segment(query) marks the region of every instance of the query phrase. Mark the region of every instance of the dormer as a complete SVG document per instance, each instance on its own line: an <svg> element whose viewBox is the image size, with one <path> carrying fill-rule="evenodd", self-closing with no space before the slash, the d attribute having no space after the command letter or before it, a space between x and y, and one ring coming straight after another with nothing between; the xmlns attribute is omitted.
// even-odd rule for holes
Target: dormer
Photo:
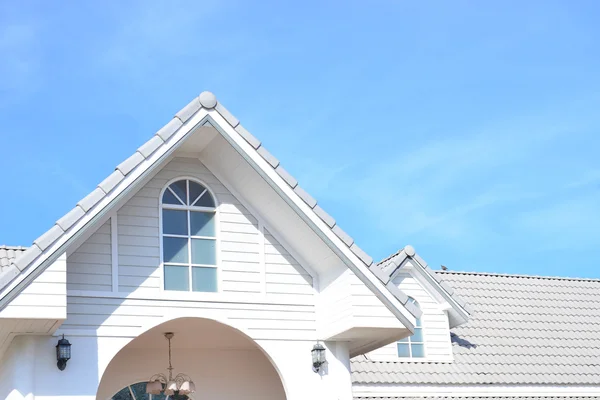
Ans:
<svg viewBox="0 0 600 400"><path fill-rule="evenodd" d="M461 298L454 294L453 288L447 283L417 254L412 246L406 246L405 248L378 263L384 274L389 277L389 283L409 296L409 302L419 308L423 314L417 319L413 334L396 342L382 347L366 354L367 358L376 361L436 362L451 362L453 358L450 329L467 322L471 312L470 308Z"/></svg>

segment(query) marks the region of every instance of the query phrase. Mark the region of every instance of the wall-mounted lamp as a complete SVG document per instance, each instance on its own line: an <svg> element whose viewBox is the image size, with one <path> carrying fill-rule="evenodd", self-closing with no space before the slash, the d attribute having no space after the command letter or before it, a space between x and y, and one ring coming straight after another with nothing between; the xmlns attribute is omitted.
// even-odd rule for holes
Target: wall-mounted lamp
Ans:
<svg viewBox="0 0 600 400"><path fill-rule="evenodd" d="M66 367L67 362L71 357L71 345L69 341L65 339L63 334L62 338L58 342L56 346L57 364L59 370L63 371Z"/></svg>
<svg viewBox="0 0 600 400"><path fill-rule="evenodd" d="M326 362L326 350L324 346L319 343L314 345L312 351L311 349L312 358L313 372L319 373L322 367Z"/></svg>

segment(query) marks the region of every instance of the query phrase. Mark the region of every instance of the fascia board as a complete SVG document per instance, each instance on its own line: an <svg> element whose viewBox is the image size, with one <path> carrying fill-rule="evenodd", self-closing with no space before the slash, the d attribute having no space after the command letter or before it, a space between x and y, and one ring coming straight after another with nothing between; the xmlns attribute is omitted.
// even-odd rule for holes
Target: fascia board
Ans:
<svg viewBox="0 0 600 400"><path fill-rule="evenodd" d="M302 219L334 252L344 263L383 303L409 330L413 332L416 319L377 278L369 269L331 230L322 220L315 215L305 202L301 201L296 194L277 172L251 147L216 110L206 111L214 126L222 135L250 165Z"/></svg>

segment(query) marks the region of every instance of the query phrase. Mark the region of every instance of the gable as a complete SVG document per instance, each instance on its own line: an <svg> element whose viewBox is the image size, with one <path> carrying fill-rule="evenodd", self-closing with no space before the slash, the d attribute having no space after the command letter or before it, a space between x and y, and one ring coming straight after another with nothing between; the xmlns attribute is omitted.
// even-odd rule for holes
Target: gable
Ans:
<svg viewBox="0 0 600 400"><path fill-rule="evenodd" d="M67 262L67 286L69 290L149 294L162 291L162 278L160 250L160 194L164 187L177 178L193 178L205 183L214 194L218 203L218 238L219 280L220 292L233 293L314 296L313 278L263 224L245 208L241 201L228 190L198 159L177 156L163 168L103 225L69 256ZM116 224L116 235L111 235L111 224ZM115 287L113 290L113 272L116 272ZM113 249L118 249L113 259Z"/></svg>
<svg viewBox="0 0 600 400"><path fill-rule="evenodd" d="M169 123L131 157L118 166L116 171L104 181L51 229L35 241L33 246L13 263L20 272L18 277L2 290L0 301L2 307L48 266L60 252L75 244L78 239L85 240L85 235L98 228L110 218L111 210L119 209L132 197L132 193L148 182L155 172L164 166L176 150L201 154L200 159L219 177L235 170L234 176L227 176L228 180L254 208L261 207L258 213L273 219L266 221L283 235L285 240L312 251L301 251L308 259L309 270L340 272L349 267L391 312L410 328L419 311L406 302L406 296L391 286L386 287L378 275L379 267L373 263L371 258L358 247L297 183L264 148L255 138L239 125L239 121L218 103L212 94L205 92L178 113L175 119ZM235 151L227 154L226 147L220 146L228 161L225 169L214 156L218 151L203 151L209 144L220 140ZM206 129L201 127L209 123L217 129ZM277 226L283 220L288 226ZM269 212L264 212L264 207L268 207Z"/></svg>
<svg viewBox="0 0 600 400"><path fill-rule="evenodd" d="M392 343L375 350L367 354L367 359L375 361L388 361L422 363L423 362L448 362L452 361L453 357L450 335L450 329L447 311L444 306L430 288L414 276L414 270L408 270L394 277L393 283L409 296L417 301L422 312L421 321L423 339L424 357L416 358L400 358L398 354L397 343Z"/></svg>

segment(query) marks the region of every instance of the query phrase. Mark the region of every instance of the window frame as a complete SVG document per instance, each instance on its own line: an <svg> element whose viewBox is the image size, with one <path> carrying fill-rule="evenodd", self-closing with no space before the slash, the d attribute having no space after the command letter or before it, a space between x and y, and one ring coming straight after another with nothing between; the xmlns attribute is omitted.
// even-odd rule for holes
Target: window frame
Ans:
<svg viewBox="0 0 600 400"><path fill-rule="evenodd" d="M412 340L414 334L407 337L402 340L406 340L405 342L399 341L396 342L396 354L399 359L404 360L422 360L426 359L427 355L426 350L426 345L424 331L425 331L423 323L423 315L419 318L417 318L418 326L415 326L415 328L419 328L421 331L422 340L417 342ZM398 347L399 344L403 344L408 345L409 355L407 356L402 356L399 354ZM423 356L413 356L413 345L421 345L423 349ZM420 309L420 305L418 301L414 298L412 296L408 296L408 302L411 302Z"/></svg>
<svg viewBox="0 0 600 400"><path fill-rule="evenodd" d="M144 392L145 390L145 385L148 383L144 381L140 381L142 382L138 382L127 385L121 389L119 390L110 397L109 400L113 400L114 397L118 394L127 389L130 395L133 400L143 400L137 398L132 387L138 385L144 385ZM160 397L164 399L166 395L157 395L147 394L149 400L154 400L156 397L156 400ZM180 395L182 396L186 396L188 400L192 400L190 399L192 398L186 395ZM169 400L172 396L168 396Z"/></svg>
<svg viewBox="0 0 600 400"><path fill-rule="evenodd" d="M179 176L168 181L161 190L159 194L159 203L158 207L159 215L159 239L160 273L161 283L160 287L162 292L177 293L192 293L198 295L209 295L221 292L221 264L220 249L221 245L220 228L219 202L213 190L202 180L192 176ZM215 240L215 265L201 264L193 264L191 258L191 246L188 242L188 263L166 263L171 265L188 267L188 290L170 290L165 288L165 265L163 249L165 237L193 239L210 239ZM163 235L163 209L186 211L214 212L215 237L170 234ZM180 205L163 203L163 196L172 184L181 180L194 182L204 187L213 200L215 205L214 208L210 207ZM214 268L216 272L216 291L212 292L192 291L192 270L194 266L206 268ZM190 232L190 227L191 221L188 213L187 221L188 223L188 232ZM187 184L188 197L189 195L189 184Z"/></svg>

